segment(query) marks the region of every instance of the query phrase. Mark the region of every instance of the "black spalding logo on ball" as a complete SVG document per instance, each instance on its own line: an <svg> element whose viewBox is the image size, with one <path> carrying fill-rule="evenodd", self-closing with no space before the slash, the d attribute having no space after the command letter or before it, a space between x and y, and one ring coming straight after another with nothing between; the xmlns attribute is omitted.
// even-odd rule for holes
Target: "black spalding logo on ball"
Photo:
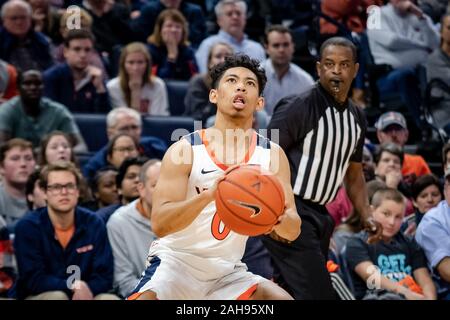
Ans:
<svg viewBox="0 0 450 320"><path fill-rule="evenodd" d="M250 218L254 218L260 214L261 213L261 209L258 206L254 205L244 202L236 200L227 200L230 202L246 208L250 209L254 211Z"/></svg>

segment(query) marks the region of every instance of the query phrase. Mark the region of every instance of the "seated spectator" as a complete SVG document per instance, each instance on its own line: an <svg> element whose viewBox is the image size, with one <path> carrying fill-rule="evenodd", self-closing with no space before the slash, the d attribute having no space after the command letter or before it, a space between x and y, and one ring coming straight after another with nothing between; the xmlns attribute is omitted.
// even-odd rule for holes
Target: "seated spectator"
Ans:
<svg viewBox="0 0 450 320"><path fill-rule="evenodd" d="M422 130L426 129L424 121L420 118L420 107L421 99L419 87L419 79L415 68L428 58L429 53L439 46L439 36L430 18L410 0L392 0L380 9L379 24L378 28L369 28L367 32L370 48L376 64L385 64L391 67L392 71L378 79L377 84L381 96L388 94L399 94L403 104L407 106L418 129Z"/></svg>
<svg viewBox="0 0 450 320"><path fill-rule="evenodd" d="M104 60L100 53L94 48L91 53L88 59L90 64L102 70L102 74L105 81L108 79L108 75ZM60 37L62 41L66 38L70 30L68 27L73 16L73 11L69 10L65 10L60 19L60 23L59 27ZM80 29L83 29L92 32L92 18L87 11L79 7L78 6L79 14ZM65 63L66 59L64 55L64 43L60 43L59 45L54 47L52 51L54 58L57 63Z"/></svg>
<svg viewBox="0 0 450 320"><path fill-rule="evenodd" d="M402 226L402 230L408 235L414 236L417 227L426 213L440 203L442 199L442 188L439 179L431 174L419 177L413 184L411 188L413 203L415 210L414 214L408 216Z"/></svg>
<svg viewBox="0 0 450 320"><path fill-rule="evenodd" d="M410 187L404 180L401 171L404 155L401 147L394 143L388 142L380 145L375 155L375 176L377 180L385 182L388 188L397 189L401 192L408 198L412 197ZM407 213L413 213L412 203L407 206Z"/></svg>
<svg viewBox="0 0 450 320"><path fill-rule="evenodd" d="M26 190L25 190L28 209L31 211L33 211L46 206L45 190L41 189L39 182L40 174L40 170L38 169L33 172L29 177L26 184Z"/></svg>
<svg viewBox="0 0 450 320"><path fill-rule="evenodd" d="M42 96L43 90L43 82L41 72L36 70L30 70L19 75L18 82L19 92L19 96L12 99L4 104L0 109L0 143L12 138L22 138L31 142L34 148L38 146L43 136L55 130L59 130L68 134L75 143L77 150L82 151L88 150L72 115L65 106Z"/></svg>
<svg viewBox="0 0 450 320"><path fill-rule="evenodd" d="M130 11L124 4L113 1L101 0L84 0L82 3L82 8L86 10L92 17L92 32L97 40L95 44L96 49L102 54L104 53L111 54L114 46L128 43L132 34L129 24Z"/></svg>
<svg viewBox="0 0 450 320"><path fill-rule="evenodd" d="M119 168L125 159L137 157L139 154L138 145L131 135L124 133L117 133L109 142L107 148L107 159L108 165L112 165L115 169L119 169Z"/></svg>
<svg viewBox="0 0 450 320"><path fill-rule="evenodd" d="M245 1L241 0L220 0L215 7L215 11L217 19L217 24L219 25L220 29L217 35L213 35L205 39L200 45L196 53L196 59L200 72L203 73L207 72L207 59L211 46L217 42L224 42L233 47L235 53L244 53L261 62L265 60L265 54L264 49L259 43L249 39L248 38L244 31L246 23L247 5Z"/></svg>
<svg viewBox="0 0 450 320"><path fill-rule="evenodd" d="M450 300L450 165L445 172L444 196L445 200L441 201L436 207L428 211L417 228L415 239L425 252L428 262L430 268L437 279L438 293L440 299Z"/></svg>
<svg viewBox="0 0 450 320"><path fill-rule="evenodd" d="M153 33L148 39L150 53L153 60L153 73L164 79L189 80L192 76L198 72L198 69L193 50L188 44L188 32L187 21L179 11L174 9L167 9L160 13L157 19Z"/></svg>
<svg viewBox="0 0 450 320"><path fill-rule="evenodd" d="M27 181L29 176L35 168L35 161L31 143L25 140L18 138L14 138L4 143L0 148L0 176L3 178L0 184L0 214L6 222L10 230L13 230L16 222L24 215L27 210L26 196L25 191Z"/></svg>
<svg viewBox="0 0 450 320"><path fill-rule="evenodd" d="M71 112L98 113L107 113L110 109L109 100L106 88L103 81L102 70L90 64L90 57L93 51L94 39L91 33L86 30L81 29L79 30L70 30L64 40L64 55L66 59L66 63L60 64L51 68L44 73L44 78L45 88L44 95L49 98L64 104Z"/></svg>
<svg viewBox="0 0 450 320"><path fill-rule="evenodd" d="M130 24L137 41L145 42L149 36L153 33L157 18L161 12L167 9L178 9L187 21L189 26L189 41L194 48L197 48L206 35L206 22L201 7L188 1L180 0L157 0L155 1L151 1L142 6L140 14L136 19L132 20Z"/></svg>
<svg viewBox="0 0 450 320"><path fill-rule="evenodd" d="M387 142L392 142L398 144L402 149L405 145L409 136L406 120L402 114L397 112L386 112L381 115L375 125L377 132L377 137L380 144L383 144ZM405 153L404 154L402 169L402 174L406 179L412 183L419 176L432 173L422 156Z"/></svg>
<svg viewBox="0 0 450 320"><path fill-rule="evenodd" d="M118 173L116 177L116 184L119 196L119 203L115 203L109 206L102 208L95 213L102 218L105 223L106 224L111 216L117 209L130 203L137 199L139 196L139 192L137 187L139 180L139 173L141 168L148 159L144 157L127 158L119 168Z"/></svg>
<svg viewBox="0 0 450 320"><path fill-rule="evenodd" d="M130 44L123 48L120 57L119 76L111 80L107 83L107 87L113 108L126 106L134 109L143 114L163 116L169 115L169 109L167 91L164 81L160 78L151 74L152 66L152 59L145 45L144 44L135 42Z"/></svg>
<svg viewBox="0 0 450 320"><path fill-rule="evenodd" d="M163 156L167 148L165 142L158 138L149 136L145 137L141 137L142 129L142 120L138 112L133 109L125 107L114 108L106 117L107 127L107 135L109 139L121 132L129 133L135 140L139 142L139 152L149 158L155 158L162 159ZM107 165L107 146L105 146L94 155L83 168L83 175L89 180L91 180L97 170Z"/></svg>
<svg viewBox="0 0 450 320"><path fill-rule="evenodd" d="M445 174L445 172L447 168L450 164L450 142L443 146L442 153L442 159L443 171Z"/></svg>
<svg viewBox="0 0 450 320"><path fill-rule="evenodd" d="M411 300L436 299L436 289L427 268L425 255L421 249L414 240L403 235L400 229L405 210L405 203L403 195L395 189L387 188L376 192L372 199L371 205L373 209L372 216L374 220L382 225L382 238L379 242L368 244L368 233L364 231L349 239L347 243L346 257L348 261L355 290L355 297L359 299L364 298L369 299L370 294L375 295L374 299L381 299L380 293L372 289L380 289L392 294L392 299L406 299ZM374 283L376 288L370 288Z"/></svg>
<svg viewBox="0 0 450 320"><path fill-rule="evenodd" d="M198 74L191 78L184 101L186 109L184 115L189 116L205 124L208 118L216 114L216 105L211 103L209 100L209 94L212 85L212 81L209 72ZM225 61L225 57L233 54L233 50L231 46L223 42L218 42L212 46L208 56L208 71L217 64Z"/></svg>
<svg viewBox="0 0 450 320"><path fill-rule="evenodd" d="M17 79L17 72L14 66L11 65L0 59L0 105L18 94L16 85Z"/></svg>
<svg viewBox="0 0 450 320"><path fill-rule="evenodd" d="M352 210L346 218L343 219L341 224L336 227L332 237L332 242L330 242L330 246L336 254L341 254L343 249L347 242L350 237L359 232L364 228L361 222L361 217ZM386 188L386 184L382 181L372 180L367 183L367 189L369 201L370 204L374 194L381 189Z"/></svg>
<svg viewBox="0 0 450 320"><path fill-rule="evenodd" d="M441 80L446 84L450 86L450 11L441 19L441 46L435 50L428 58L426 65L428 82L436 78ZM441 99L438 105L434 106L433 111L434 119L438 127L443 128L450 137L450 92L446 92L438 88L434 88L431 93L432 97L436 97L437 99Z"/></svg>
<svg viewBox="0 0 450 320"><path fill-rule="evenodd" d="M280 99L293 94L300 94L308 90L314 83L313 78L305 71L291 62L294 54L294 44L291 32L288 28L280 25L272 25L266 30L265 37L265 48L269 58L261 65L265 70L267 81L264 91L265 103L264 109L270 117L275 106Z"/></svg>
<svg viewBox="0 0 450 320"><path fill-rule="evenodd" d="M31 6L32 10L32 18L35 32L40 32L47 36L53 44L57 44L61 43L62 39L59 32L59 29L61 14L58 10L52 7L49 0L27 0Z"/></svg>
<svg viewBox="0 0 450 320"><path fill-rule="evenodd" d="M71 140L66 134L60 131L54 131L42 138L40 145L38 159L38 163L41 168L48 164L52 164L58 161L67 161L71 162L75 164L76 162Z"/></svg>
<svg viewBox="0 0 450 320"><path fill-rule="evenodd" d="M138 283L143 270L145 270L145 264L150 245L156 238L151 228L151 221L152 199L153 191L158 179L161 163L159 160L148 160L141 168L139 175L139 182L137 186L140 198L118 209L110 218L107 225L108 236L112 248L114 259L114 286L122 297L127 297Z"/></svg>
<svg viewBox="0 0 450 320"><path fill-rule="evenodd" d="M118 297L107 293L112 289L113 273L113 258L105 227L102 221L92 213L77 206L81 175L73 164L68 162L58 162L44 168L41 173L40 180L40 186L45 191L47 199L47 206L36 211L24 218L17 224L14 245L19 273L16 290L18 299L57 300L90 300L94 299L109 300L114 300ZM80 278L71 280L72 273L68 271L67 267L72 265L78 267L72 272L77 272Z"/></svg>
<svg viewBox="0 0 450 320"><path fill-rule="evenodd" d="M31 69L37 69L42 71L50 67L53 63L50 51L50 47L49 43L43 34L33 30L32 23L32 10L30 4L21 0L12 0L6 2L2 7L1 14L3 25L0 31L0 58L15 66L20 71L25 71Z"/></svg>
<svg viewBox="0 0 450 320"><path fill-rule="evenodd" d="M102 208L115 204L119 203L119 199L117 187L116 182L116 178L118 171L113 167L106 167L99 170L95 175L91 184L91 189L93 194L95 198L95 205L92 206L91 209L97 211Z"/></svg>
<svg viewBox="0 0 450 320"><path fill-rule="evenodd" d="M7 299L14 284L17 274L16 265L15 267L14 251L12 242L6 222L0 214L0 300Z"/></svg>

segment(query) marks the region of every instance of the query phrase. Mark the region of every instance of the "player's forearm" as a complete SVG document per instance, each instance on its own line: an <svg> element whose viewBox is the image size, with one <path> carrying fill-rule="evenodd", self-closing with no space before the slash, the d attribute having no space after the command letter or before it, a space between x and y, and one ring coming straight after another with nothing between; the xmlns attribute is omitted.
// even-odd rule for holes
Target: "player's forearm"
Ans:
<svg viewBox="0 0 450 320"><path fill-rule="evenodd" d="M293 241L297 239L300 234L301 230L301 220L297 212L293 209L287 209L285 213L286 217L281 222L279 227L275 230L278 235L283 238L289 241Z"/></svg>
<svg viewBox="0 0 450 320"><path fill-rule="evenodd" d="M159 238L179 231L185 228L192 223L202 210L213 200L205 191L185 201L163 203L153 208L152 213L152 230Z"/></svg>

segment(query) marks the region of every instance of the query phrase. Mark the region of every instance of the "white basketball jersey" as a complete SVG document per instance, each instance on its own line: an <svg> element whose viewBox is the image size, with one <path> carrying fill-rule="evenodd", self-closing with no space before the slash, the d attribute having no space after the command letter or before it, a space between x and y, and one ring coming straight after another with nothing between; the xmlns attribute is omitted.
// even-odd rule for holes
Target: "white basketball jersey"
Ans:
<svg viewBox="0 0 450 320"><path fill-rule="evenodd" d="M191 272L199 279L207 281L219 278L232 272L237 265L241 265L241 260L243 256L248 237L236 233L228 229L221 221L216 211L215 200L206 206L191 224L184 229L154 241L149 252L150 258L155 255L162 257L179 260L180 266L186 264L192 268ZM214 156L209 153L202 137L204 130L195 132L183 137L191 143L193 152L193 163L188 182L187 199L191 198L206 189L211 187L219 176L228 168L216 160ZM270 141L254 131L249 152L246 157L248 164L259 164L264 170L269 170L270 160Z"/></svg>

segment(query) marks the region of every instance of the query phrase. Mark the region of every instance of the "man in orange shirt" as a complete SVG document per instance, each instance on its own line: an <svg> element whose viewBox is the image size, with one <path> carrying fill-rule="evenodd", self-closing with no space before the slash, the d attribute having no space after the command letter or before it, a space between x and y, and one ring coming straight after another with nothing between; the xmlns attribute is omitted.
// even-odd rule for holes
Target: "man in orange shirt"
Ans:
<svg viewBox="0 0 450 320"><path fill-rule="evenodd" d="M392 142L398 144L403 148L408 139L409 133L406 121L402 114L390 111L381 115L375 125L377 129L377 137L380 144L387 142ZM428 165L422 156L404 153L404 160L402 170L403 177L413 176L417 177L432 173Z"/></svg>

